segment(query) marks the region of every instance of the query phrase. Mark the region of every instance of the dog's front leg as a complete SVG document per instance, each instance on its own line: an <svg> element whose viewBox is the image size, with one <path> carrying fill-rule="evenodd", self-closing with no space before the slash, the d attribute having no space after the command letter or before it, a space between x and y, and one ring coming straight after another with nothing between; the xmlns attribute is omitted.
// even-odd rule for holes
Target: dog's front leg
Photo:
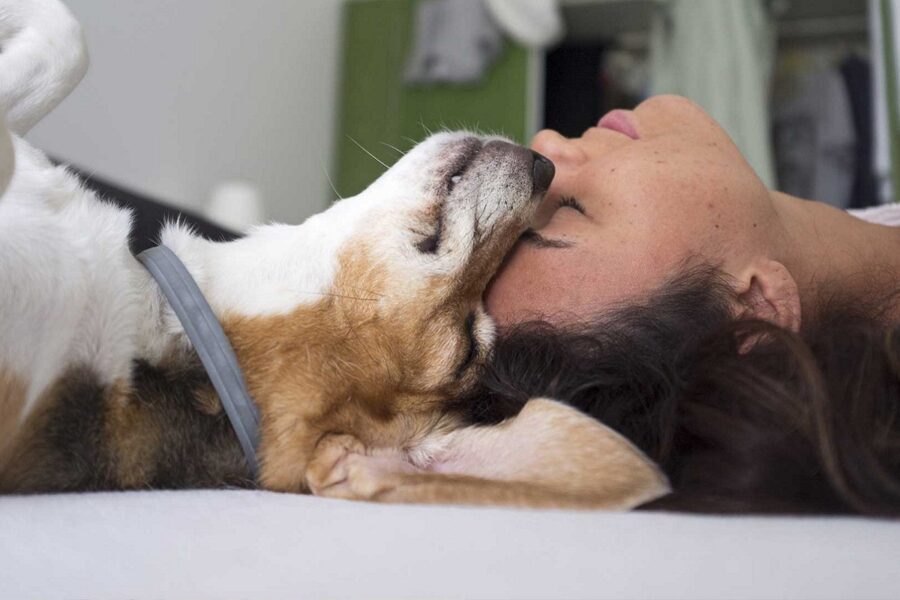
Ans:
<svg viewBox="0 0 900 600"><path fill-rule="evenodd" d="M313 486L314 478L310 479L313 493L324 497L392 503L419 504L451 504L479 506L503 506L525 508L549 508L627 510L649 499L643 494L580 494L564 488L554 488L531 482L494 480L463 474L426 472L396 457L373 456L348 452L329 462L333 468L322 470L327 475Z"/></svg>
<svg viewBox="0 0 900 600"><path fill-rule="evenodd" d="M303 419L298 419L293 426L282 428L281 435L266 435L265 429L262 437L263 441L260 450L260 463L259 484L265 489L282 492L305 493L310 492L310 485L307 478L308 466L315 455L316 444L321 433L307 430L301 423Z"/></svg>
<svg viewBox="0 0 900 600"><path fill-rule="evenodd" d="M547 399L532 399L518 416L495 426L468 427L446 434L433 445L442 449L427 466L417 467L399 450L368 450L351 436L338 436L317 448L317 456L310 465L311 485L314 493L331 497L401 503L433 503L625 510L657 498L670 490L663 473L625 438L591 418L568 406Z"/></svg>
<svg viewBox="0 0 900 600"><path fill-rule="evenodd" d="M323 497L396 503L495 504L520 504L528 494L521 486L458 475L430 473L411 464L398 451L368 450L352 435L336 435L325 438L319 445L307 471L307 477L312 493ZM553 506L558 504L558 498L554 498ZM527 505L535 506L533 501Z"/></svg>

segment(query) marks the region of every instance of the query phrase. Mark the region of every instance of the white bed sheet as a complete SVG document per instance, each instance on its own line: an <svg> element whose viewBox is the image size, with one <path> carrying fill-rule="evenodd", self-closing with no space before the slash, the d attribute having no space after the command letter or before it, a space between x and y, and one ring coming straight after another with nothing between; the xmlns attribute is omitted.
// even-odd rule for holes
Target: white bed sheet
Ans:
<svg viewBox="0 0 900 600"><path fill-rule="evenodd" d="M246 491L190 491L60 495L0 498L0 598L92 598L455 598L900 598L900 522L850 518L779 518L711 517L641 513L619 514L381 505L336 501L310 497Z"/></svg>

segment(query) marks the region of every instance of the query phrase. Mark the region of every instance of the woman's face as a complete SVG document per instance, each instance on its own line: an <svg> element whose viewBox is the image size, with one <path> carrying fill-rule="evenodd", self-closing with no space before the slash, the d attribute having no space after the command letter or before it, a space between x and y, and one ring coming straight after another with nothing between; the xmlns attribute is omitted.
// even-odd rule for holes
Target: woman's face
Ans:
<svg viewBox="0 0 900 600"><path fill-rule="evenodd" d="M537 214L532 232L526 233L513 249L489 287L486 296L487 309L501 325L540 317L558 324L596 314L619 303L650 293L690 258L699 256L727 271L760 244L773 209L769 193L722 128L695 104L675 96L659 96L645 101L633 111L613 111L577 139L567 139L550 130L540 131L531 146L555 162L557 174Z"/></svg>

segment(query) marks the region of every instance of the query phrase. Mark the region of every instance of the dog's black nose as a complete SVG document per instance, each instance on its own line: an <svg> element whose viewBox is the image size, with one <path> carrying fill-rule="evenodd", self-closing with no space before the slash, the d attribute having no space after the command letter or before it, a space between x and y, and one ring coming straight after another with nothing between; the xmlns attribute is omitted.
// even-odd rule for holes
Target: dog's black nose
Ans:
<svg viewBox="0 0 900 600"><path fill-rule="evenodd" d="M555 166L551 161L539 153L532 151L533 159L533 195L541 194L547 191L555 175Z"/></svg>

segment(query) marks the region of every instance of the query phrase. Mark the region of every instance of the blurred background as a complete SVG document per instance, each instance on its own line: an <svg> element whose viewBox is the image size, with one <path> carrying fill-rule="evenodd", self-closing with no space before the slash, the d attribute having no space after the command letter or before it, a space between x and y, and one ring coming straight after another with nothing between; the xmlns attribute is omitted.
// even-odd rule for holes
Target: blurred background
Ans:
<svg viewBox="0 0 900 600"><path fill-rule="evenodd" d="M28 136L37 145L99 180L203 214L236 229L269 219L297 223L340 197L356 194L430 131L447 127L502 133L524 144L543 126L577 136L611 108L630 108L650 94L672 92L692 97L724 125L766 183L785 191L847 208L893 201L892 164L899 160L896 78L900 0L257 0L238 3L215 0L66 0L84 27L93 62L82 86Z"/></svg>

